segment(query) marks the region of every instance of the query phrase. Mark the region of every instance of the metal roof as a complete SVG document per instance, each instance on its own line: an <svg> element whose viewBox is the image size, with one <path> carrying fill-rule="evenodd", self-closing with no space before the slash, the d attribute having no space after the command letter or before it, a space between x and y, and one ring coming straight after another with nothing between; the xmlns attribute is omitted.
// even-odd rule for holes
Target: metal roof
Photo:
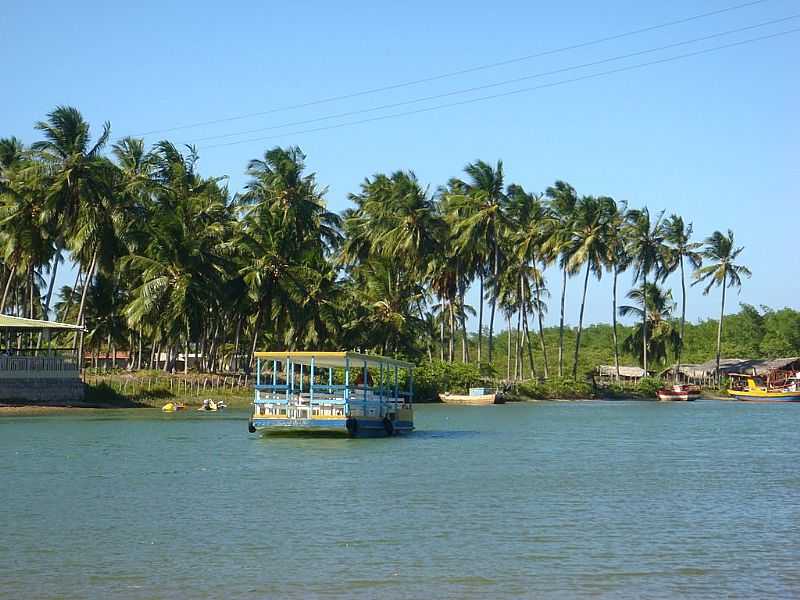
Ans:
<svg viewBox="0 0 800 600"><path fill-rule="evenodd" d="M84 328L77 325L18 317L7 315L0 315L0 329L27 330L64 330L79 331Z"/></svg>
<svg viewBox="0 0 800 600"><path fill-rule="evenodd" d="M263 359L283 361L290 359L297 364L309 365L313 356L316 367L323 367L344 368L348 359L352 367L362 366L366 362L368 366L377 367L381 365L396 366L402 368L414 368L415 364L393 358L348 351L331 352L327 351L272 351L270 352L256 352L255 357Z"/></svg>

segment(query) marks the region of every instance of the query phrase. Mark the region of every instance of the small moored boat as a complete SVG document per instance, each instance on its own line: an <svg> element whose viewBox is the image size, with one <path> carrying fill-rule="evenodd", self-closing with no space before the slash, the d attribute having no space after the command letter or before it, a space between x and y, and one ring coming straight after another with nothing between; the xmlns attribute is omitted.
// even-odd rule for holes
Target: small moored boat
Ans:
<svg viewBox="0 0 800 600"><path fill-rule="evenodd" d="M506 403L504 397L491 388L470 388L468 395L453 394L449 393L439 394L440 401L447 404L470 405L481 405L502 404Z"/></svg>
<svg viewBox="0 0 800 600"><path fill-rule="evenodd" d="M742 374L731 374L728 394L735 399L750 401L773 402L800 402L800 373L791 371L773 370L768 372L766 376Z"/></svg>
<svg viewBox="0 0 800 600"><path fill-rule="evenodd" d="M248 426L249 432L321 432L346 434L352 437L382 437L413 431L413 364L387 357L348 352L287 351L283 352L256 352L256 380L253 410ZM399 374L402 369L406 372L405 384L401 389ZM334 370L338 379L341 383L334 383Z"/></svg>
<svg viewBox="0 0 800 600"><path fill-rule="evenodd" d="M700 397L701 391L699 387L697 386L686 384L679 384L669 387L665 387L658 389L656 393L659 400L664 401L693 401Z"/></svg>
<svg viewBox="0 0 800 600"><path fill-rule="evenodd" d="M176 402L168 402L160 409L164 412L174 412L186 410L186 406L184 404Z"/></svg>

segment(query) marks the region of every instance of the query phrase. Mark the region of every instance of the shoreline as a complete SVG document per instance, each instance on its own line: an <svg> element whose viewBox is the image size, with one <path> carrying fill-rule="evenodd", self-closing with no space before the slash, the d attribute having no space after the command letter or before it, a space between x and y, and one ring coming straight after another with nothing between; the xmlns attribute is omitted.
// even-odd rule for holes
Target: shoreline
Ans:
<svg viewBox="0 0 800 600"><path fill-rule="evenodd" d="M123 409L143 409L160 410L161 405L150 404L128 400L121 402L75 402L60 404L27 404L8 402L0 402L0 417L21 416L43 416L69 413L77 411L113 411ZM573 398L551 399L522 398L509 401L516 403L578 402L588 400L596 400L609 402L622 401L661 402L656 398L630 397L598 397L581 399ZM246 408L251 403L249 397L224 398L230 408ZM182 402L188 407L195 408L201 406L202 401L196 398L176 398L164 399L164 402ZM721 393L709 393L704 391L700 399L705 400L730 401L735 399ZM422 402L414 404L438 404L445 405L445 403L428 403Z"/></svg>

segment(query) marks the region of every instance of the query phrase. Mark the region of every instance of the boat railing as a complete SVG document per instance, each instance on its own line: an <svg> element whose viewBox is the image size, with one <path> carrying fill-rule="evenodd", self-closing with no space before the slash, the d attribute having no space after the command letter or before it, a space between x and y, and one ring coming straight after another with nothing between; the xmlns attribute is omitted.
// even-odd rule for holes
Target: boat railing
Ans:
<svg viewBox="0 0 800 600"><path fill-rule="evenodd" d="M373 364L372 371L368 370L367 357L361 361L346 355L336 358L343 359L343 364L329 363L322 365L313 357L303 356L309 363L295 362L289 353L284 361L273 357L271 370L262 369L263 362L259 356L256 366L255 405L257 413L284 416L288 418L309 418L318 414L331 415L385 417L410 406L413 395L413 375L410 364L403 367L379 362L377 367ZM400 368L407 368L406 381L401 383L398 372ZM341 379L337 382L333 381L335 376ZM335 373L335 369L343 369Z"/></svg>
<svg viewBox="0 0 800 600"><path fill-rule="evenodd" d="M335 415L340 414L348 416L373 416L382 417L399 410L409 403L410 392L388 390L366 386L320 385L315 384L313 390L301 392L292 391L285 385L267 385L257 385L254 403L265 407L257 409L263 414L286 416L288 418L308 418L309 410L312 415Z"/></svg>
<svg viewBox="0 0 800 600"><path fill-rule="evenodd" d="M67 378L78 377L79 373L78 365L75 361L59 356L0 356L0 378L10 379L15 378L25 378L34 376L38 378Z"/></svg>

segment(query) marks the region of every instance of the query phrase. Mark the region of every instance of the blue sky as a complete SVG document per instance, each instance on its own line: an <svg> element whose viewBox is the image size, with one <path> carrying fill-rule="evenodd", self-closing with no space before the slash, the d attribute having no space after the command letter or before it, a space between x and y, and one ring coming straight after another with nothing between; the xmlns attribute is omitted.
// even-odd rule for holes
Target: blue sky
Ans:
<svg viewBox="0 0 800 600"><path fill-rule="evenodd" d="M366 175L410 168L433 189L475 159L504 160L507 180L540 192L557 178L567 180L582 194L608 195L636 206L682 214L701 238L718 229L733 229L754 275L728 305L735 311L737 301L797 308L798 174L800 79L797 71L800 37L797 33L680 60L482 102L317 132L299 131L562 80L800 27L800 18L670 50L402 108L213 140L202 139L429 96L585 63L799 14L800 1L771 0L710 17L596 45L390 91L239 120L171 131L173 127L269 110L542 52L739 4L745 0L651 3L628 0L540 2L305 2L196 2L10 2L0 5L0 42L6 85L0 101L0 135L36 140L33 124L58 104L76 105L97 129L108 119L114 138L162 129L146 138L149 143L163 138L199 146L203 174L229 176L232 192L242 188L246 163L274 145L299 145L308 156L307 164L327 187L330 207L340 211ZM610 321L610 281L591 282L587 302L586 322ZM692 320L718 314L718 293L704 299L698 287L690 291L688 315ZM568 287L568 320L575 324L581 283L575 278ZM553 294L548 323L557 322L558 276L547 274ZM268 138L229 146L210 145L251 138ZM670 280L677 300L680 282ZM626 275L620 289L631 287Z"/></svg>

